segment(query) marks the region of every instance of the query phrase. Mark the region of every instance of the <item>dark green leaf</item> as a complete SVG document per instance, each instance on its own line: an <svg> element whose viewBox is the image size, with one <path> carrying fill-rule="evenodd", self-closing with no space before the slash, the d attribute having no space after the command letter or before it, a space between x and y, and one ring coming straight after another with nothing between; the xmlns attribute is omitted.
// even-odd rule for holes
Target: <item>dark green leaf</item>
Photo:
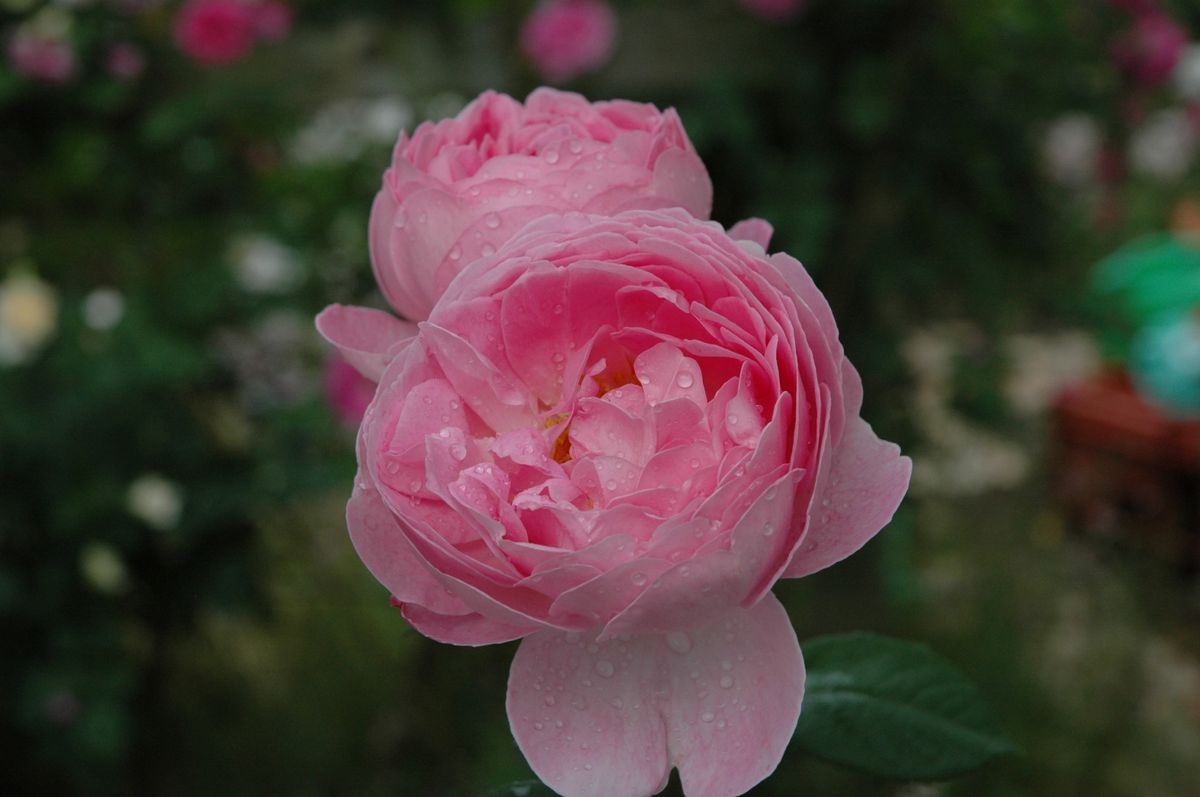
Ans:
<svg viewBox="0 0 1200 797"><path fill-rule="evenodd" d="M954 667L925 646L868 633L858 632L819 638L803 645L807 670L806 694L795 739L805 750L824 758L886 777L924 781L944 780L974 770L995 757L1015 750L1011 742L1003 735L977 689Z"/></svg>

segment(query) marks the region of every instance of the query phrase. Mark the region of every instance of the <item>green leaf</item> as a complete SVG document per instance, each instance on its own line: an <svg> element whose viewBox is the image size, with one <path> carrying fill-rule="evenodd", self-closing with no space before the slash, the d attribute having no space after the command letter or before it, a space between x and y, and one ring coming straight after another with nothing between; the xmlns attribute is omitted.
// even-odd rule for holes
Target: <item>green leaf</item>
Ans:
<svg viewBox="0 0 1200 797"><path fill-rule="evenodd" d="M486 792L480 797L556 797L557 794L536 780L526 780L512 783Z"/></svg>
<svg viewBox="0 0 1200 797"><path fill-rule="evenodd" d="M809 753L884 777L921 781L945 780L974 770L995 757L1015 750L1013 744L1005 737L976 688L960 672L926 646L863 632L820 637L803 646L807 672L806 691L795 739Z"/></svg>

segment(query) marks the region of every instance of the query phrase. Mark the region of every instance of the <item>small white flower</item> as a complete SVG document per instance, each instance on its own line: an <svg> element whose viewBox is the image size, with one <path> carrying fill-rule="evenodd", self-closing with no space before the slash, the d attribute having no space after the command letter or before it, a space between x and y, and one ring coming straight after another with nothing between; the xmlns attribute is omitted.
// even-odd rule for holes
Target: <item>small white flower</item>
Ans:
<svg viewBox="0 0 1200 797"><path fill-rule="evenodd" d="M117 552L110 546L103 543L93 542L84 547L80 554L79 561L80 571L85 581L96 591L102 594L113 595L124 591L128 584L128 574L124 563Z"/></svg>
<svg viewBox="0 0 1200 797"><path fill-rule="evenodd" d="M49 340L57 328L58 316L58 301L56 293L52 287L31 274L21 271L11 272L0 285L0 364L13 365L25 362L40 350Z"/></svg>
<svg viewBox="0 0 1200 797"><path fill-rule="evenodd" d="M357 158L369 145L390 144L397 139L402 129L409 127L414 119L410 104L400 97L386 97L377 99L346 99L337 101L322 108L294 138L289 149L292 157L298 162L306 164L347 161Z"/></svg>
<svg viewBox="0 0 1200 797"><path fill-rule="evenodd" d="M1130 143L1130 160L1132 168L1141 174L1165 180L1173 180L1182 177L1190 167L1195 153L1196 135L1191 121L1186 112L1180 109L1170 109L1155 113L1133 133Z"/></svg>
<svg viewBox="0 0 1200 797"><path fill-rule="evenodd" d="M146 474L132 482L126 495L126 505L129 512L153 528L160 530L170 530L177 526L182 515L183 501L182 487L158 474Z"/></svg>
<svg viewBox="0 0 1200 797"><path fill-rule="evenodd" d="M1082 113L1068 113L1055 120L1047 130L1043 142L1042 153L1049 174L1056 181L1063 184L1076 185L1091 182L1095 177L1103 136L1100 126L1092 116Z"/></svg>
<svg viewBox="0 0 1200 797"><path fill-rule="evenodd" d="M101 288L93 291L86 296L83 305L83 315L86 325L98 331L107 331L115 327L123 317L125 308L122 294L112 288Z"/></svg>
<svg viewBox="0 0 1200 797"><path fill-rule="evenodd" d="M299 285L303 278L303 272L296 256L292 250L278 241L265 235L251 234L236 238L231 248L231 256L237 281L244 290L253 293L276 294L286 293Z"/></svg>
<svg viewBox="0 0 1200 797"><path fill-rule="evenodd" d="M1173 74L1173 80L1177 93L1181 98L1189 100L1200 100L1200 44L1191 44L1184 52Z"/></svg>

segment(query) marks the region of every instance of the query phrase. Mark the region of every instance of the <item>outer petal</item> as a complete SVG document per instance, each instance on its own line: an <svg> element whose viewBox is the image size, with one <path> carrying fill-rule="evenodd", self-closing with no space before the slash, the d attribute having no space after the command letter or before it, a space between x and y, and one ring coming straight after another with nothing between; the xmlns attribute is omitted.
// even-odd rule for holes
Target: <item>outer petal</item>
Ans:
<svg viewBox="0 0 1200 797"><path fill-rule="evenodd" d="M402 320L382 311L369 308L336 304L326 307L316 318L316 326L319 333L339 350L343 357L364 376L377 383L390 360L392 347L397 343L415 335L417 331L416 325Z"/></svg>
<svg viewBox="0 0 1200 797"><path fill-rule="evenodd" d="M506 642L523 637L533 632L535 628L509 625L493 621L475 613L460 615L447 615L434 612L415 604L398 603L402 615L419 633L438 642L475 647Z"/></svg>
<svg viewBox="0 0 1200 797"><path fill-rule="evenodd" d="M759 245L763 250L767 250L774 230L770 223L760 218L750 217L735 224L727 230L730 237L738 241L750 241Z"/></svg>
<svg viewBox="0 0 1200 797"><path fill-rule="evenodd" d="M889 522L907 490L911 473L911 459L900 455L898 446L879 439L864 420L858 417L849 423L834 458L828 479L816 489L808 520L810 526L783 577L801 577L823 569L853 554Z"/></svg>
<svg viewBox="0 0 1200 797"><path fill-rule="evenodd" d="M663 789L672 766L678 767L685 792L692 797L730 797L744 793L776 769L795 727L803 698L804 666L797 639L783 607L770 595L753 608L731 612L713 624L694 632L619 638L600 644L581 636L544 632L526 638L518 650L510 673L507 707L514 736L534 771L550 788L570 797L642 797Z"/></svg>

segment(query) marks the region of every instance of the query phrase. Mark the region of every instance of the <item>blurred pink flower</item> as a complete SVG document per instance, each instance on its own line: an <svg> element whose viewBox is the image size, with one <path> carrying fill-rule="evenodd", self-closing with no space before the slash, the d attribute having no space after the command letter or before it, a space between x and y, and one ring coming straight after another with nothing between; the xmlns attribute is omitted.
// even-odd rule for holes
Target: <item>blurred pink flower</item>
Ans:
<svg viewBox="0 0 1200 797"><path fill-rule="evenodd" d="M338 354L331 354L325 365L323 383L325 397L327 402L341 421L350 428L356 428L362 419L375 391L375 385Z"/></svg>
<svg viewBox="0 0 1200 797"><path fill-rule="evenodd" d="M123 80L131 80L141 75L145 67L145 58L141 49L125 41L112 45L107 54L106 63L107 70L113 77Z"/></svg>
<svg viewBox="0 0 1200 797"><path fill-rule="evenodd" d="M1188 42L1187 33L1172 17L1162 11L1152 10L1137 15L1129 29L1118 39L1113 48L1113 58L1118 68L1130 79L1136 82L1149 85L1159 85L1170 78L1176 67Z"/></svg>
<svg viewBox="0 0 1200 797"><path fill-rule="evenodd" d="M74 76L77 66L75 52L69 43L61 39L40 36L28 30L21 29L15 32L7 44L6 52L9 62L15 71L29 78L48 83L65 83Z"/></svg>
<svg viewBox="0 0 1200 797"><path fill-rule="evenodd" d="M277 41L285 38L291 29L293 14L291 8L286 4L277 0L262 0L254 5L255 23L255 29L258 36L269 41Z"/></svg>
<svg viewBox="0 0 1200 797"><path fill-rule="evenodd" d="M761 17L774 21L785 21L794 17L800 12L805 4L805 0L739 0L742 6Z"/></svg>
<svg viewBox="0 0 1200 797"><path fill-rule="evenodd" d="M602 0L545 0L526 18L521 31L521 46L525 54L546 79L555 82L567 81L580 74L597 70L609 60L614 49L617 30L616 16L610 5Z"/></svg>
<svg viewBox="0 0 1200 797"><path fill-rule="evenodd" d="M177 44L184 53L199 63L212 66L228 64L243 58L251 50L257 28L257 15L253 6L240 0L187 0L178 13L174 22L174 36Z"/></svg>

